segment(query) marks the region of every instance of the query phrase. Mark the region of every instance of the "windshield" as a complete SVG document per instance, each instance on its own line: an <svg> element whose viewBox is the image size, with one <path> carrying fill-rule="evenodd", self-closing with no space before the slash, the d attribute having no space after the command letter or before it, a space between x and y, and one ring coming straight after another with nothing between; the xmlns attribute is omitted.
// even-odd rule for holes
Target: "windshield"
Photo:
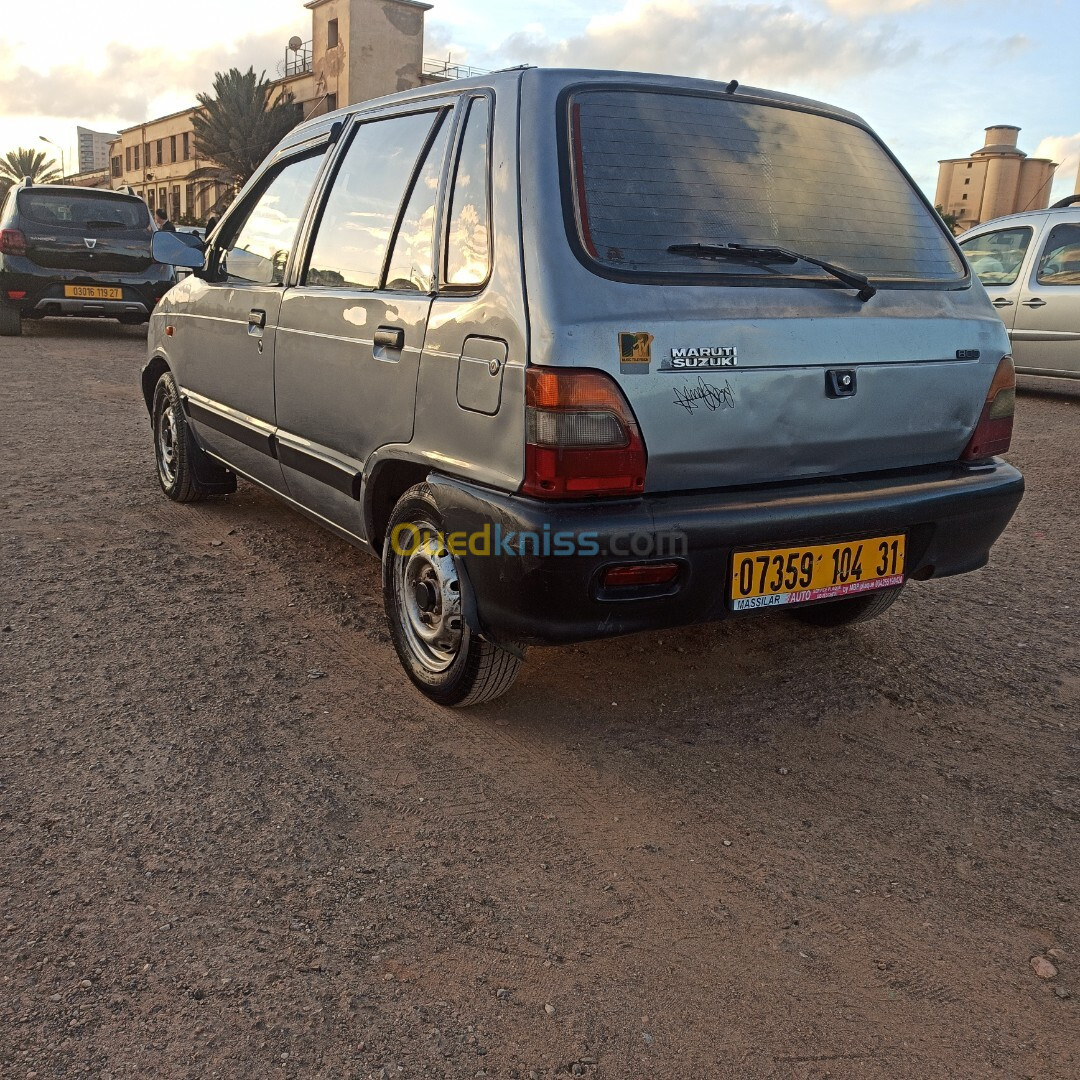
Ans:
<svg viewBox="0 0 1080 1080"><path fill-rule="evenodd" d="M83 229L135 229L150 230L149 210L140 199L96 194L84 191L42 191L24 190L18 196L18 207L22 215L39 224Z"/></svg>
<svg viewBox="0 0 1080 1080"><path fill-rule="evenodd" d="M963 280L965 267L939 222L876 140L858 126L813 113L710 96L640 90L578 91L569 104L576 209L581 243L593 258L612 269L627 272L821 279L826 273L811 265L753 265L741 260L696 261L668 248L694 244L781 247L834 263L880 281Z"/></svg>

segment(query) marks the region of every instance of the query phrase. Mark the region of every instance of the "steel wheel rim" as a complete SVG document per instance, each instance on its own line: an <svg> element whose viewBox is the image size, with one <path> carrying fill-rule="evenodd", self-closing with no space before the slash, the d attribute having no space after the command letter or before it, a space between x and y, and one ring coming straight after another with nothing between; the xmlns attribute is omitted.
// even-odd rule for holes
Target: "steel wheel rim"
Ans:
<svg viewBox="0 0 1080 1080"><path fill-rule="evenodd" d="M172 486L176 481L179 455L177 427L173 409L167 405L159 414L157 426L157 453L159 473L165 486Z"/></svg>
<svg viewBox="0 0 1080 1080"><path fill-rule="evenodd" d="M459 655L464 632L461 611L460 585L453 557L443 543L438 529L428 521L414 522L416 545L409 554L394 554L395 588L400 624L411 651L424 667L433 673L441 673L448 669Z"/></svg>

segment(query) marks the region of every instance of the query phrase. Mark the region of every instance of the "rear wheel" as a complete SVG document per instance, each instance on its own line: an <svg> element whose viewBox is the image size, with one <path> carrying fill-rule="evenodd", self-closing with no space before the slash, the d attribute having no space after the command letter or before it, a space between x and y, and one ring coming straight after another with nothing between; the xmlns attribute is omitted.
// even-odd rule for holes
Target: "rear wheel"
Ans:
<svg viewBox="0 0 1080 1080"><path fill-rule="evenodd" d="M877 617L889 608L900 596L903 586L897 586L867 593L863 595L805 607L793 607L790 614L803 623L820 627L840 627L867 621Z"/></svg>
<svg viewBox="0 0 1080 1080"><path fill-rule="evenodd" d="M383 555L383 582L384 604L392 640L405 671L416 686L433 701L446 706L467 706L493 700L507 691L516 678L521 662L520 657L478 637L469 625L462 609L462 593L457 560L443 543L444 524L428 485L422 484L409 489L398 502L388 523Z"/></svg>
<svg viewBox="0 0 1080 1080"><path fill-rule="evenodd" d="M20 312L17 309L8 307L0 307L0 336L20 336L22 332L22 321Z"/></svg>

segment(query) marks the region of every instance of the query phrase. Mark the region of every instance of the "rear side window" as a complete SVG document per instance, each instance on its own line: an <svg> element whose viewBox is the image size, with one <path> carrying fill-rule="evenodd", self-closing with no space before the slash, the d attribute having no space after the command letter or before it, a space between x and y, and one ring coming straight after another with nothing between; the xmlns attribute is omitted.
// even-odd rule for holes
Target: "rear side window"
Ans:
<svg viewBox="0 0 1080 1080"><path fill-rule="evenodd" d="M806 263L783 265L727 261L706 262L667 251L673 245L781 247L835 263L882 281L960 280L966 271L940 223L877 141L861 127L815 113L712 96L629 89L582 91L569 98L570 167L581 246L600 264L623 273L718 275L763 278L821 277L821 273Z"/></svg>
<svg viewBox="0 0 1080 1080"><path fill-rule="evenodd" d="M960 242L960 246L972 269L984 285L998 286L1009 285L1016 281L1032 236L1032 229L1028 227L1013 227L985 233Z"/></svg>
<svg viewBox="0 0 1080 1080"><path fill-rule="evenodd" d="M368 122L357 129L333 184L316 233L305 280L306 285L373 290L380 287L384 260L420 154L439 115L433 111Z"/></svg>
<svg viewBox="0 0 1080 1080"><path fill-rule="evenodd" d="M466 287L479 286L487 280L490 270L490 228L489 129L490 107L488 97L477 97L470 103L453 180L447 238L445 281L448 285Z"/></svg>
<svg viewBox="0 0 1080 1080"><path fill-rule="evenodd" d="M227 242L219 267L228 280L263 285L277 285L283 283L286 266L296 239L301 217L324 158L321 154L293 160L281 168L257 198L239 228Z"/></svg>
<svg viewBox="0 0 1080 1080"><path fill-rule="evenodd" d="M133 229L150 230L149 210L141 200L97 195L85 192L63 192L23 190L18 196L18 208L22 215L35 223L48 226L76 228L87 232L121 229Z"/></svg>
<svg viewBox="0 0 1080 1080"><path fill-rule="evenodd" d="M1050 232L1039 262L1037 281L1045 285L1080 285L1080 223L1064 223L1054 226Z"/></svg>

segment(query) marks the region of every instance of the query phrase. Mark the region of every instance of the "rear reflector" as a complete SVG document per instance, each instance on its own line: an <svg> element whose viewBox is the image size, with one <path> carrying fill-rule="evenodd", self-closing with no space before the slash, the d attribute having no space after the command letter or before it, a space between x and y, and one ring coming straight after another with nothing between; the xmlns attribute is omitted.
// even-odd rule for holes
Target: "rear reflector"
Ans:
<svg viewBox="0 0 1080 1080"><path fill-rule="evenodd" d="M17 229L5 229L0 231L0 253L15 256L24 256L27 252L27 243L26 238L22 231Z"/></svg>
<svg viewBox="0 0 1080 1080"><path fill-rule="evenodd" d="M27 294L25 290L8 290L7 295L9 300L21 300L25 299Z"/></svg>
<svg viewBox="0 0 1080 1080"><path fill-rule="evenodd" d="M1007 452L1010 446L1015 406L1015 374L1012 356L1004 356L1000 362L987 394L980 418L966 448L959 458L963 461L976 461Z"/></svg>
<svg viewBox="0 0 1080 1080"><path fill-rule="evenodd" d="M679 571L679 564L672 562L665 562L608 567L604 571L601 578L602 585L606 587L659 585L669 583L675 579Z"/></svg>
<svg viewBox="0 0 1080 1080"><path fill-rule="evenodd" d="M525 494L543 498L571 498L602 495L631 495L643 492L647 457L636 419L616 381L604 372L578 369L546 369L532 366L526 373L526 432L525 475L521 490Z"/></svg>

